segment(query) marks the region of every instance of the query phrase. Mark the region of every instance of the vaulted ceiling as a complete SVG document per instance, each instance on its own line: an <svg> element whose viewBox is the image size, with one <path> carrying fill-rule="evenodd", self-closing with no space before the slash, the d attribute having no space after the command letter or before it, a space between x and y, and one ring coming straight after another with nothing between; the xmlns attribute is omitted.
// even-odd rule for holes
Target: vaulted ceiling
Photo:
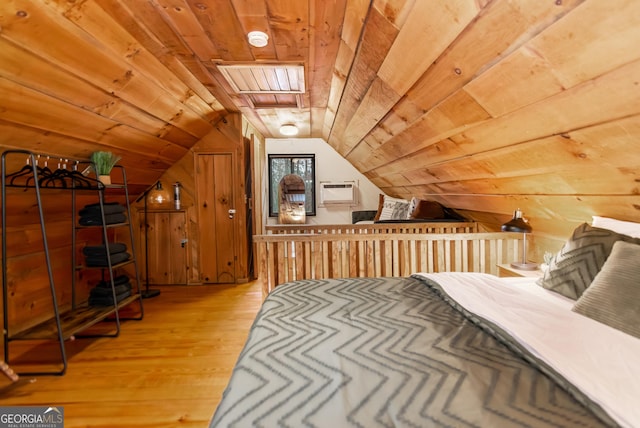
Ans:
<svg viewBox="0 0 640 428"><path fill-rule="evenodd" d="M633 0L86 0L17 0L0 2L0 144L3 148L20 147L62 156L86 158L92 151L109 149L122 155L136 184L149 185L230 112L241 112L264 137L280 137L280 125L293 122L300 130L299 137L321 137L389 195L431 197L459 209L477 211L479 219L506 214L518 205L552 230L556 221L578 222L597 212L630 219L638 217L640 110L640 2ZM280 67L293 67L292 78L300 91L286 87L274 90ZM247 32L261 30L270 37L265 47L252 47L247 40ZM226 78L237 72L234 84Z"/></svg>

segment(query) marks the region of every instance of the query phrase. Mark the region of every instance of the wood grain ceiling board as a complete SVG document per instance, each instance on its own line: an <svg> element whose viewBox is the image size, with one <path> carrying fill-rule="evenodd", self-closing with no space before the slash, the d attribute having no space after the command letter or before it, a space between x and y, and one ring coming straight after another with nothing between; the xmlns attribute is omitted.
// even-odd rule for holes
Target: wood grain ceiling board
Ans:
<svg viewBox="0 0 640 428"><path fill-rule="evenodd" d="M386 52L392 44L398 32L397 28L390 22L375 8L370 10L366 25L363 30L362 40L354 58L353 64L350 70L332 128L329 141L340 154L345 155L354 145L344 139L344 133L348 126L367 91L375 79L377 71L382 63Z"/></svg>
<svg viewBox="0 0 640 428"><path fill-rule="evenodd" d="M406 156L420 151L464 130L469 127L486 121L489 117L486 111L472 98L462 91L452 96L418 120L414 124L385 142L372 152L369 152L361 162L364 171L369 171L378 168L383 168L400 156Z"/></svg>
<svg viewBox="0 0 640 428"><path fill-rule="evenodd" d="M541 101L465 131L458 137L475 142L473 146L467 150L477 152L555 134L573 131L600 123L619 119L636 114L635 104L639 101L636 80L629 77L640 75L640 59L597 78L586 82ZM518 121L521 127L517 130L507 124ZM594 109L595 104L598 108Z"/></svg>
<svg viewBox="0 0 640 428"><path fill-rule="evenodd" d="M640 57L639 49L625 49L630 41L640 38L640 5L636 2L625 3L620 13L626 18L618 21L615 33L606 31L609 20L596 18L606 13L605 4L595 3L585 4L574 13L564 18L562 22L548 28L464 88L496 116L496 117L546 98L556 93L570 88L636 60ZM598 64L584 68L585 61L577 60L572 52L575 48L573 41L577 37L586 42L579 56L589 57Z"/></svg>
<svg viewBox="0 0 640 428"><path fill-rule="evenodd" d="M17 44L26 47L35 54L64 67L67 72L123 99L144 111L148 111L163 120L173 123L195 136L199 136L211 127L207 118L203 116L203 112L212 111L206 104L190 99L188 88L174 76L151 55L147 54L136 42L120 31L118 26L112 25L104 31L103 23L111 20L100 8L85 9L81 19L74 14L67 12L76 22L58 18L51 9L33 3L27 11L27 25L16 25L21 18L13 14L7 16L15 24L3 29L3 36ZM95 49L98 36L105 38L105 31L114 45L109 49ZM33 26L49 33L47 38L34 38L30 30ZM86 55L77 55L63 46L74 46L79 51L86 52ZM60 44L53 48L48 41L49 37L59 40ZM116 46L121 49L116 54L112 51ZM167 75L167 82L161 81L163 74ZM95 35L96 38L88 37L86 33Z"/></svg>
<svg viewBox="0 0 640 428"><path fill-rule="evenodd" d="M154 6L158 15L162 16L165 21L172 27L175 32L179 34L181 39L200 60L206 60L217 57L225 51L224 47L220 48L214 44L207 34L214 29L211 20L212 16L207 8L198 7L192 8L186 0L151 0ZM224 12L228 10L220 6L213 16L225 16Z"/></svg>
<svg viewBox="0 0 640 428"><path fill-rule="evenodd" d="M478 18L470 23L424 74L412 88L408 90L405 96L377 126L393 131L387 134L377 132L381 146L410 127L421 126L424 122L419 119L448 97L463 88L466 83L472 81L475 74L488 64L498 61L503 54L523 44L527 39L522 36L531 30L531 25L539 30L565 14L581 1L564 2L559 6L530 0L524 3L504 2L492 2L479 14ZM362 164L368 164L366 160L352 161ZM477 40L484 40L481 45Z"/></svg>
<svg viewBox="0 0 640 428"><path fill-rule="evenodd" d="M341 41L340 34L345 16L346 0L330 1L315 1L310 3L310 34L309 59L307 71L307 80L311 106L315 108L326 108L331 88L331 79Z"/></svg>
<svg viewBox="0 0 640 428"><path fill-rule="evenodd" d="M480 12L480 8L476 3L462 0L443 2L414 2L403 25L399 26L400 30L378 72L378 76L398 94L405 94L424 73Z"/></svg>
<svg viewBox="0 0 640 428"><path fill-rule="evenodd" d="M635 165L625 168L603 164L600 157L594 154L576 153L580 148L580 143L559 136L547 138L543 140L496 150L482 155L464 157L448 162L404 171L393 175L400 175L414 185L438 184L439 188L449 194L465 192L472 188L474 193L509 194L534 194L539 193L572 194L576 193L588 195L608 194L617 195L632 195L639 168ZM507 163L512 168L496 175L496 165ZM398 182L394 176L384 176L391 182ZM602 179L602 175L612 178L611 182ZM593 174L594 169L600 173Z"/></svg>
<svg viewBox="0 0 640 428"><path fill-rule="evenodd" d="M346 81L352 67L358 45L370 7L370 0L349 0L346 5L344 16L344 22L341 30L340 41L334 67L329 96L322 126L322 137L329 143L332 128L333 129L338 108L343 97ZM320 49L323 47L319 46L316 48Z"/></svg>

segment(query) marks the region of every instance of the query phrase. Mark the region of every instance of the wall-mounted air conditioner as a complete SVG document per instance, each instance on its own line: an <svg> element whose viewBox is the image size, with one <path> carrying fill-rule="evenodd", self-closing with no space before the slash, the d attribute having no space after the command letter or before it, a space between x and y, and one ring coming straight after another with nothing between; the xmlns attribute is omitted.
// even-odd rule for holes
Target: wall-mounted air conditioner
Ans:
<svg viewBox="0 0 640 428"><path fill-rule="evenodd" d="M356 195L357 195L355 182L320 182L320 205L357 205Z"/></svg>

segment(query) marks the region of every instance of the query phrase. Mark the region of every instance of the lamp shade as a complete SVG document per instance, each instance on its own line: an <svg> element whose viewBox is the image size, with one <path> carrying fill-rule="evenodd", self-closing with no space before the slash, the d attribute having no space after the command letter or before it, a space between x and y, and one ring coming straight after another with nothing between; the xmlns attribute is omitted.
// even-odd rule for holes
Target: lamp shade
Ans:
<svg viewBox="0 0 640 428"><path fill-rule="evenodd" d="M501 230L505 232L530 233L533 231L531 225L522 218L522 213L519 209L514 212L514 217L509 221L501 226Z"/></svg>
<svg viewBox="0 0 640 428"><path fill-rule="evenodd" d="M168 190L163 188L162 184L159 180L156 184L156 188L149 192L147 198L147 202L150 208L155 209L163 208L167 208L171 206L171 195Z"/></svg>

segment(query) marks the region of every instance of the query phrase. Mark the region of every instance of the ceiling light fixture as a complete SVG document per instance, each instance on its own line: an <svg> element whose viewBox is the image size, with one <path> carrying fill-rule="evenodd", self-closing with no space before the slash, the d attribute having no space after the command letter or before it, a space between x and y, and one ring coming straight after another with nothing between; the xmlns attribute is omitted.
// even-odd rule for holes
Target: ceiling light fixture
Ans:
<svg viewBox="0 0 640 428"><path fill-rule="evenodd" d="M296 125L294 124L283 124L280 128L280 132L282 135L289 136L294 136L298 134L298 129Z"/></svg>
<svg viewBox="0 0 640 428"><path fill-rule="evenodd" d="M252 46L257 47L263 47L267 45L268 43L268 38L269 38L267 34L261 31L252 31L247 34L248 41Z"/></svg>

